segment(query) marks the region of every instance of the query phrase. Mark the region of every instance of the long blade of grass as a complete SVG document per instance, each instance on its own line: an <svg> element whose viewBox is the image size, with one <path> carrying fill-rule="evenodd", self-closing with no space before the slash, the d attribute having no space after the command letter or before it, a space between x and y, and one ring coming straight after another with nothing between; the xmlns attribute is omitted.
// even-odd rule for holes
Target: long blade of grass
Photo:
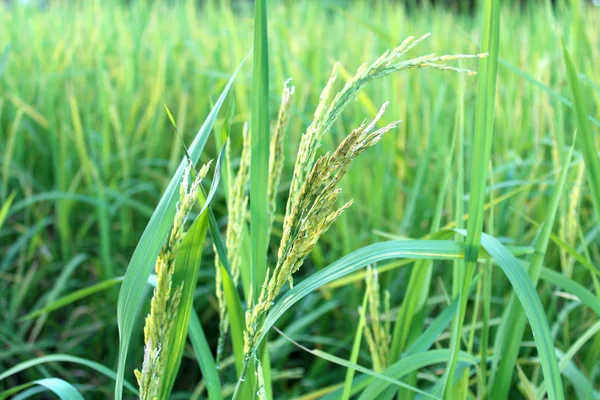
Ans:
<svg viewBox="0 0 600 400"><path fill-rule="evenodd" d="M282 336L299 348L313 355L328 361L360 372L373 377L377 379L379 384L382 381L390 384L394 384L398 386L412 391L413 392L421 394L429 398L437 398L417 388L384 374L380 374L369 369L320 350L312 350L307 348L296 342L279 330L275 328Z"/></svg>
<svg viewBox="0 0 600 400"><path fill-rule="evenodd" d="M96 362L83 358L62 354L54 354L35 358L22 362L12 367L0 374L0 381L5 379L27 369L48 363L63 362L79 364L90 368L111 379L116 380L117 376L114 371ZM132 384L125 380L124 381L124 386L131 392L136 395L138 395L138 391Z"/></svg>
<svg viewBox="0 0 600 400"><path fill-rule="evenodd" d="M399 379L408 374L426 366L447 362L450 356L450 350L446 349L439 349L413 354L405 357L386 369L382 374L397 379ZM358 399L361 400L376 399L390 386L388 382L373 381L363 392ZM459 352L459 361L474 365L478 364L476 358L469 354L464 352Z"/></svg>
<svg viewBox="0 0 600 400"><path fill-rule="evenodd" d="M584 345L588 341L596 334L600 331L600 321L598 321L594 324L578 337L575 343L570 347L568 351L560 356L559 367L562 372L572 361L572 359L575 355ZM538 392L538 398L544 398L546 391L546 386L543 382ZM578 397L581 398L587 398L583 394ZM590 389L590 386L588 386L586 391ZM592 393L590 392L585 394L588 395ZM578 389L578 396L580 393Z"/></svg>
<svg viewBox="0 0 600 400"><path fill-rule="evenodd" d="M444 391L444 398L451 398L458 351L460 347L462 330L466 311L468 293L478 257L483 226L485 197L489 163L492 145L494 118L494 109L496 86L500 24L499 0L485 0L484 5L481 44L481 51L490 55L486 58L482 59L480 63L473 149L474 158L471 168L471 180L469 212L469 217L467 223L466 251L465 255L466 267L461 285L459 312L454 324L451 345L452 355L450 359L446 373L446 381Z"/></svg>
<svg viewBox="0 0 600 400"><path fill-rule="evenodd" d="M514 293L512 294L498 330L494 347L494 353L503 355L501 359L492 363L490 386L490 396L495 399L502 399L508 395L516 361L520 346L515 346L515 338L521 339L524 334L526 319L523 309L518 303ZM572 147L564 160L560 175L552 196L541 233L536 242L536 252L532 258L529 270L529 275L534 286L537 285L550 239L560 199L566 180L573 151Z"/></svg>
<svg viewBox="0 0 600 400"><path fill-rule="evenodd" d="M407 350L402 356L402 361L406 357L419 353L426 352L433 344L444 330L448 327L455 315L458 309L458 297L456 297L434 320L429 326L421 335ZM366 376L361 376L353 380L351 391L351 396L367 387L374 378ZM333 391L329 395L323 398L323 400L329 400L338 399L341 393L341 388Z"/></svg>
<svg viewBox="0 0 600 400"><path fill-rule="evenodd" d="M359 319L356 331L353 345L349 362L356 364L358 359L363 332L366 322L366 312L359 312ZM351 368L348 368L346 373L341 400L349 400L351 395L352 384L354 377L355 369ZM367 305L368 295L366 290L365 293L362 304L362 310L365 310Z"/></svg>
<svg viewBox="0 0 600 400"><path fill-rule="evenodd" d="M57 378L47 378L45 379L37 380L33 383L44 387L56 394L60 399L65 400L84 400L84 397L80 393L74 386L67 382L61 379Z"/></svg>
<svg viewBox="0 0 600 400"><path fill-rule="evenodd" d="M18 386L18 387L10 389L4 392L0 393L0 399L5 399L23 390L31 387L37 385L49 390L58 396L61 400L84 400L83 396L80 393L74 386L62 379L52 377L34 381L30 383Z"/></svg>
<svg viewBox="0 0 600 400"><path fill-rule="evenodd" d="M542 369L544 380L548 386L548 393L549 399L564 399L564 395L560 371L556 357L549 326L546 317L544 308L537 294L534 286L526 271L515 257L510 254L498 240L483 233L481 244L494 258L510 282L515 293L519 300L531 327ZM458 232L464 235L464 230ZM489 392L494 396L494 392Z"/></svg>
<svg viewBox="0 0 600 400"><path fill-rule="evenodd" d="M252 243L252 285L253 301L257 301L266 272L267 232L267 210L268 174L270 143L269 120L269 84L267 7L266 0L256 0L255 5L253 70L252 85L251 143L251 167L250 198L251 220L250 230Z"/></svg>
<svg viewBox="0 0 600 400"><path fill-rule="evenodd" d="M221 264L221 270L223 282L223 285L229 318L236 370L239 377L242 373L244 360L244 345L243 332L245 328L245 324L244 311L236 288L227 270Z"/></svg>
<svg viewBox="0 0 600 400"><path fill-rule="evenodd" d="M189 328L189 337L195 354L198 360L204 381L205 381L209 400L219 400L223 399L221 391L222 390L217 368L216 364L199 319L196 313L192 310Z"/></svg>
<svg viewBox="0 0 600 400"><path fill-rule="evenodd" d="M67 284L69 279L76 269L80 265L87 259L87 255L83 254L78 254L70 260L64 267L54 283L52 288L45 299L46 304L50 304L54 302ZM33 342L42 328L47 318L47 314L44 313L38 317L29 340Z"/></svg>
<svg viewBox="0 0 600 400"><path fill-rule="evenodd" d="M175 212L178 188L187 160L183 159L168 186L152 216L138 244L127 269L119 295L118 303L119 351L117 377L115 388L115 399L122 400L122 388L130 339L133 328L134 318L142 299L143 289L150 274L163 242L170 228ZM229 91L238 72L245 60L245 58L231 77L189 148L189 153L193 162L197 162L209 136L219 111Z"/></svg>
<svg viewBox="0 0 600 400"><path fill-rule="evenodd" d="M578 399L592 400L596 400L600 399L600 392L594 389L594 385L577 366L572 360L565 360L564 367L562 365L562 360L565 354L556 349L557 356L561 358L561 362L562 374L570 381L574 388L577 395Z"/></svg>
<svg viewBox="0 0 600 400"><path fill-rule="evenodd" d="M73 292L69 294L56 299L40 309L31 312L20 318L23 320L29 320L39 316L39 315L48 313L56 310L92 295L106 290L120 284L123 281L124 277L119 277L104 281L103 281L93 285Z"/></svg>
<svg viewBox="0 0 600 400"><path fill-rule="evenodd" d="M345 276L363 268L370 264L386 260L402 258L419 259L453 259L462 258L465 248L464 244L451 241L433 240L407 240L405 241L391 241L374 244L355 251L312 275L294 287L278 300L269 313L262 327L262 334L258 342L263 340L269 330L282 315L297 302L315 290L337 279Z"/></svg>
<svg viewBox="0 0 600 400"><path fill-rule="evenodd" d="M575 296L585 305L592 309L600 318L600 299L590 291L582 285L562 274L544 267L541 272L540 278L561 288L570 294Z"/></svg>
<svg viewBox="0 0 600 400"><path fill-rule="evenodd" d="M257 301L266 275L268 235L269 230L268 223L268 197L270 134L269 107L269 64L268 41L267 6L267 0L257 0L255 4L252 90L251 123L251 154L250 177L250 230L252 247L251 262L252 304ZM267 351L264 345L259 351L259 357L262 364L264 387L268 398L272 397L270 370L268 355L262 353ZM246 380L243 386L245 393L244 398L253 395L255 383L254 362L250 362Z"/></svg>

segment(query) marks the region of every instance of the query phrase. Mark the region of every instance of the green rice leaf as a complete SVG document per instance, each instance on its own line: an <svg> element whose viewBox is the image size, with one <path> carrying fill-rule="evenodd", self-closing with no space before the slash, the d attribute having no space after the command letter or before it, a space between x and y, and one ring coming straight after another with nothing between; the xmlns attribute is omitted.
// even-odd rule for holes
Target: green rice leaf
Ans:
<svg viewBox="0 0 600 400"><path fill-rule="evenodd" d="M561 288L567 292L577 297L580 301L591 309L600 317L600 299L585 287L566 276L560 273L544 267L541 272L540 278Z"/></svg>
<svg viewBox="0 0 600 400"><path fill-rule="evenodd" d="M523 309L516 299L516 292L510 296L508 305L505 309L501 323L498 328L494 348L494 353L503 355L500 360L496 359L492 362L490 385L491 390L490 395L495 399L502 399L508 395L516 361L520 347L515 345L515 338L522 339L524 333L526 320ZM572 147L564 160L561 172L552 196L541 233L536 242L536 251L533 257L528 272L535 288L539 279L559 204L566 180L573 151Z"/></svg>
<svg viewBox="0 0 600 400"><path fill-rule="evenodd" d="M417 371L421 368L432 365L447 362L450 357L450 350L446 349L434 350L412 354L404 357L386 369L382 374L391 378L400 379L412 372ZM376 399L390 386L390 382L383 382L374 380L363 392L358 399L363 400ZM462 363L466 363L472 365L477 365L477 359L470 354L463 352L459 352L458 361Z"/></svg>
<svg viewBox="0 0 600 400"><path fill-rule="evenodd" d="M33 383L42 386L55 393L60 399L65 400L83 400L84 398L74 386L67 382L61 379L57 378L47 378L45 379L37 380Z"/></svg>
<svg viewBox="0 0 600 400"><path fill-rule="evenodd" d="M83 400L84 398L74 386L67 382L61 379L52 377L38 380L8 390L4 392L0 393L0 399L4 399L21 391L36 385L40 386L47 390L51 391L63 400ZM24 398L26 397L19 396L19 398Z"/></svg>
<svg viewBox="0 0 600 400"><path fill-rule="evenodd" d="M35 358L22 362L12 367L0 374L0 381L1 381L20 372L30 368L48 363L64 362L82 365L90 368L109 378L116 380L117 376L112 370L96 362L83 358L62 354L54 354ZM123 385L132 393L136 395L138 394L137 389L127 381L123 379Z"/></svg>
<svg viewBox="0 0 600 400"><path fill-rule="evenodd" d="M568 365L572 365L572 359L590 339L600 331L600 321L598 321L587 329L583 334L579 335L576 341L572 345L566 353L562 354L557 350L557 354L560 358L559 365L560 370L564 375L564 370ZM575 388L580 399L589 398L593 394L595 394L594 398L598 398L598 393L593 393L593 387L588 381L584 383L577 379L576 381L577 385ZM546 391L546 386L543 382L538 393L538 398L544 398ZM578 378L575 373L575 378ZM570 377L566 375L568 379Z"/></svg>
<svg viewBox="0 0 600 400"><path fill-rule="evenodd" d="M516 258L510 254L498 240L483 233L481 244L494 258L509 280L524 310L532 330L544 378L548 388L548 395L550 400L559 399L564 399L564 395L561 377L549 328L544 309L533 284L527 273ZM463 236L465 231L459 231Z"/></svg>
<svg viewBox="0 0 600 400"><path fill-rule="evenodd" d="M323 351L319 350L312 350L305 347L294 341L282 332L278 330L278 331L282 336L301 349L311 354L328 361L362 373L376 378L378 384L393 384L412 391L416 393L419 393L429 398L437 398L415 387L409 385L403 382L393 378L385 374L380 374L376 372L352 362L343 359Z"/></svg>
<svg viewBox="0 0 600 400"><path fill-rule="evenodd" d="M48 293L45 299L46 304L50 304L55 301L68 283L69 278L82 263L87 260L88 256L84 254L77 254L63 267L61 272L56 279L52 288ZM47 318L47 314L42 312L35 324L33 330L36 334L40 332Z"/></svg>
<svg viewBox="0 0 600 400"><path fill-rule="evenodd" d="M269 101L269 73L267 11L267 5L266 0L257 0L255 4L253 69L252 86L251 142L250 193L251 224L250 229L252 245L252 291L255 302L257 299L266 274L267 239L267 210L268 174L270 142Z"/></svg>
<svg viewBox="0 0 600 400"><path fill-rule="evenodd" d="M600 392L596 391L592 383L583 373L572 360L564 358L565 354L558 349L556 350L557 356L561 358L561 363L562 373L571 383L577 395L578 399L592 400L596 400L600 399ZM565 361L563 367L563 359Z"/></svg>
<svg viewBox="0 0 600 400"><path fill-rule="evenodd" d="M223 399L221 392L221 385L218 373L218 369L216 364L199 319L196 313L192 309L188 335L195 354L198 359L203 378L205 382L209 400L219 400Z"/></svg>
<svg viewBox="0 0 600 400"><path fill-rule="evenodd" d="M31 312L21 318L23 320L30 320L42 314L46 314L56 310L92 295L106 290L119 284L123 281L124 277L119 277L103 281L93 285L73 292L67 295L61 297L49 303L49 304L42 308Z"/></svg>
<svg viewBox="0 0 600 400"><path fill-rule="evenodd" d="M445 308L443 312L438 315L429 326L407 350L402 356L402 360L407 357L420 353L425 352L430 348L440 335L448 326L456 314L458 307L458 296ZM351 388L351 394L353 395L364 389L372 382L374 378L363 375L353 380ZM341 389L333 391L327 396L322 400L329 400L338 399L341 393Z"/></svg>
<svg viewBox="0 0 600 400"><path fill-rule="evenodd" d="M220 266L221 270L224 290L230 322L232 342L236 369L238 376L241 374L243 368L244 358L244 345L243 332L245 328L245 319L241 301L239 295L230 275L223 265Z"/></svg>
<svg viewBox="0 0 600 400"><path fill-rule="evenodd" d="M366 312L359 312L359 319L356 331L353 345L350 358L350 363L357 364L364 328L366 324ZM355 370L354 368L348 368L346 373L341 400L349 400L351 395L352 384L354 376ZM368 293L365 289L365 293L363 297L362 310L366 310L368 298Z"/></svg>
<svg viewBox="0 0 600 400"><path fill-rule="evenodd" d="M452 392L456 365L466 310L467 298L479 252L481 235L483 230L484 210L488 172L494 129L494 115L500 27L500 0L485 0L484 5L481 42L481 51L489 54L487 58L481 59L480 64L476 112L475 119L475 128L472 145L473 151L473 159L471 167L471 182L466 242L467 246L465 255L466 269L462 275L463 281L456 283L460 290L460 303L457 317L454 324L451 345L452 355L448 364L444 390L445 399L453 396Z"/></svg>
<svg viewBox="0 0 600 400"><path fill-rule="evenodd" d="M398 240L379 243L364 247L346 256L312 275L294 287L278 300L269 313L262 327L263 333L258 342L263 340L269 330L283 314L295 304L315 290L331 282L361 269L370 264L386 260L403 258L412 259L453 259L462 258L465 248L464 244L451 241L433 240L410 240L402 241Z"/></svg>

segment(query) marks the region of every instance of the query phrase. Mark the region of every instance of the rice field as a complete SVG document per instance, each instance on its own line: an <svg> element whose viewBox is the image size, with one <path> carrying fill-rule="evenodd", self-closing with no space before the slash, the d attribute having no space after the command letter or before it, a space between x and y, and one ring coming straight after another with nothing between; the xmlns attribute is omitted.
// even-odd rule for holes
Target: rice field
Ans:
<svg viewBox="0 0 600 400"><path fill-rule="evenodd" d="M600 79L600 9L585 1L506 2L483 0L473 7L379 1L94 1L0 2L0 398L122 399L480 399L600 399Z"/></svg>

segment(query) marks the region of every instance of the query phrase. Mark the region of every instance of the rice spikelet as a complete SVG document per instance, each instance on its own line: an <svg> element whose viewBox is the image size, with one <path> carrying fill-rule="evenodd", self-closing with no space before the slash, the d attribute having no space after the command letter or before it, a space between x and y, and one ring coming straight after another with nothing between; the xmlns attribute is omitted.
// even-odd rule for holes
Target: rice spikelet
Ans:
<svg viewBox="0 0 600 400"><path fill-rule="evenodd" d="M184 225L191 209L197 200L201 181L207 174L210 164L204 165L194 179L189 179L192 168L191 163L186 167L180 187L180 198L171 231L157 258L155 266L157 284L152 296L150 312L146 318L144 330L145 345L142 369L134 371L140 390L140 400L152 400L157 398L160 382L165 366L161 354L168 354L170 345L168 338L173 327L173 323L178 311L183 288L183 282L176 288L172 288L172 278L174 273L176 257L182 240L185 236Z"/></svg>

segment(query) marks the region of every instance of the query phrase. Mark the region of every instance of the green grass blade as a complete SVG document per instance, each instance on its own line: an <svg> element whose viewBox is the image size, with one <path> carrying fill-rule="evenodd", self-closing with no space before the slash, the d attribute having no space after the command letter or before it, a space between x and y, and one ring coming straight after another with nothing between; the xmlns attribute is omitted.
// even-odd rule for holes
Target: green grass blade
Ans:
<svg viewBox="0 0 600 400"><path fill-rule="evenodd" d="M60 399L65 400L83 400L84 398L74 386L67 382L61 379L57 378L47 378L45 379L37 380L33 383L44 387L56 394Z"/></svg>
<svg viewBox="0 0 600 400"><path fill-rule="evenodd" d="M263 340L269 330L282 315L286 311L303 298L315 290L328 283L352 273L370 264L386 260L403 258L418 259L454 259L463 257L465 247L464 244L451 241L429 240L408 240L404 241L391 241L374 244L358 250L346 256L312 275L294 287L278 300L269 313L262 327L263 333L258 342Z"/></svg>
<svg viewBox="0 0 600 400"><path fill-rule="evenodd" d="M221 391L221 385L216 364L199 319L196 313L192 310L188 334L195 354L198 360L204 381L205 381L209 400L219 400L223 399Z"/></svg>
<svg viewBox="0 0 600 400"><path fill-rule="evenodd" d="M227 305L227 309L229 316L233 349L234 352L235 364L238 377L240 376L243 368L244 358L244 345L243 332L245 328L245 321L244 312L239 295L230 275L223 265L220 266L221 270L223 282L223 286Z"/></svg>
<svg viewBox="0 0 600 400"><path fill-rule="evenodd" d="M485 0L481 45L481 51L489 54L487 58L481 59L480 64L474 138L473 149L474 158L472 163L471 172L472 181L470 192L469 217L467 223L467 251L465 258L467 262L476 262L479 250L479 243L483 226L485 197L489 163L492 145L494 118L494 102L495 97L500 24L499 0Z"/></svg>
<svg viewBox="0 0 600 400"><path fill-rule="evenodd" d="M252 247L251 254L251 263L252 303L257 302L266 274L267 267L268 225L268 193L270 137L269 100L269 66L267 4L266 0L255 1L252 90L251 97L252 101L251 112L251 154L250 177L250 230ZM268 397L272 399L272 394L269 359L267 354L262 353L268 350L264 347L259 350L259 357L262 364L264 385ZM249 368L243 388L245 398L253 395L255 383L254 362L250 362Z"/></svg>
<svg viewBox="0 0 600 400"><path fill-rule="evenodd" d="M429 326L421 335L407 350L402 356L402 360L407 357L420 353L425 352L430 348L444 330L448 327L455 315L458 309L458 296L434 319ZM351 388L351 394L353 395L367 387L372 382L374 378L366 376L362 376L353 380ZM327 396L322 400L329 400L338 399L342 392L342 388L334 391Z"/></svg>
<svg viewBox="0 0 600 400"><path fill-rule="evenodd" d="M593 400L600 400L600 392L596 391L592 383L581 371L573 361L564 358L564 353L556 349L557 356L561 358L561 363L562 373L571 383L577 395L578 399ZM564 367L563 366L563 359L565 360Z"/></svg>
<svg viewBox="0 0 600 400"><path fill-rule="evenodd" d="M600 299L585 287L564 275L560 273L544 267L541 272L540 278L545 281L557 286L561 288L565 291L575 296L585 305L592 309L600 318Z"/></svg>
<svg viewBox="0 0 600 400"><path fill-rule="evenodd" d="M564 399L564 394L560 372L549 327L544 308L527 273L516 258L510 254L498 240L490 236L483 234L481 244L494 258L509 280L524 310L532 330L545 382L548 386L548 395L550 400L559 399Z"/></svg>
<svg viewBox="0 0 600 400"><path fill-rule="evenodd" d="M407 356L386 369L382 374L397 379L399 379L408 374L426 366L447 362L450 356L450 350L445 349L421 352ZM363 392L358 399L363 400L376 399L389 387L389 383L374 380ZM465 352L459 352L458 360L473 365L477 364L476 358Z"/></svg>
<svg viewBox="0 0 600 400"><path fill-rule="evenodd" d="M468 291L470 287L475 267L478 257L483 226L485 197L489 163L492 145L494 122L494 111L498 57L500 22L499 0L485 0L484 5L481 44L481 51L489 54L487 58L481 60L480 65L473 145L473 153L474 157L471 168L471 184L470 193L469 216L467 223L466 251L465 256L466 268L461 285L459 312L454 324L451 345L452 355L449 362L446 374L446 385L444 389L444 398L452 397L452 392L458 352L460 348L462 328L466 311Z"/></svg>
<svg viewBox="0 0 600 400"><path fill-rule="evenodd" d="M12 388L0 392L0 400L5 400L9 398L13 400L17 399L23 396L27 396L33 385L35 385L34 382L30 382L16 386L10 387ZM43 388L38 387L32 389L37 393L45 391L46 390ZM13 396L18 393L20 393L19 396Z"/></svg>
<svg viewBox="0 0 600 400"><path fill-rule="evenodd" d="M266 273L267 231L267 216L268 204L267 199L270 134L269 129L269 72L267 14L267 5L266 0L256 0L255 5L253 71L252 84L251 145L250 199L251 221L250 229L252 245L252 285L253 301L257 300Z"/></svg>
<svg viewBox="0 0 600 400"><path fill-rule="evenodd" d="M20 372L36 366L48 363L64 362L82 365L90 368L111 379L116 380L117 376L112 370L96 362L83 358L62 354L55 354L31 359L20 363L12 367L0 374L0 381L1 381ZM132 393L137 395L138 393L137 389L132 385L128 381L124 380L124 386Z"/></svg>
<svg viewBox="0 0 600 400"><path fill-rule="evenodd" d="M84 398L74 386L64 380L57 378L45 378L15 387L1 393L0 394L0 400L3 400L13 395L31 387L37 385L41 387L54 393L62 400L83 400ZM27 394L23 392L20 396L15 396L14 399L19 398L27 398L31 396L22 397Z"/></svg>
<svg viewBox="0 0 600 400"><path fill-rule="evenodd" d="M119 295L118 306L119 344L119 354L116 385L115 386L115 399L122 400L122 388L130 339L133 328L134 318L142 299L143 290L165 238L171 226L178 194L178 188L187 160L183 159L177 169L150 220L138 244L127 269ZM193 161L197 162L209 136L219 111L244 60L231 77L188 150Z"/></svg>
<svg viewBox="0 0 600 400"><path fill-rule="evenodd" d="M356 331L353 345L349 362L356 364L358 360L359 353L362 339L363 332L366 322L366 312L359 312L359 320ZM351 395L352 384L354 377L355 369L351 368L348 368L345 377L343 391L342 395L341 400L349 400ZM366 309L368 297L366 290L365 293L362 304L362 310Z"/></svg>
<svg viewBox="0 0 600 400"><path fill-rule="evenodd" d="M27 314L20 319L24 320L29 320L39 316L39 315L48 313L56 310L92 295L106 290L120 284L123 281L124 277L119 277L104 281L103 281L88 287L81 289L59 298L51 302L44 307Z"/></svg>
<svg viewBox="0 0 600 400"><path fill-rule="evenodd" d="M516 300L514 293L510 298L499 327L494 346L494 353L503 355L501 359L492 363L491 378L489 387L491 388L490 395L495 399L503 399L508 395L516 361L520 347L515 345L515 338L522 339L525 328L526 319L523 310ZM560 199L566 180L573 151L572 147L564 160L560 175L552 196L541 233L536 242L536 251L531 261L529 276L535 287L540 275L558 208Z"/></svg>
<svg viewBox="0 0 600 400"><path fill-rule="evenodd" d="M583 334L579 335L577 339L565 354L559 355L560 359L559 366L562 373L569 364L572 364L572 359L576 354L585 344L589 340L600 331L600 321L598 321L587 329ZM546 386L543 382L538 393L538 398L544 398L546 391ZM585 394L590 394L589 389L590 391L591 385L584 385L587 393ZM580 391L582 388L577 389L576 387L579 398L587 398L583 395L580 395Z"/></svg>
<svg viewBox="0 0 600 400"><path fill-rule="evenodd" d="M78 254L70 260L64 267L54 283L53 287L48 293L46 298L44 299L47 305L52 304L58 297L64 288L68 284L68 280L75 271L77 267L87 260L87 255L83 254ZM37 337L47 318L47 314L44 313L39 316L34 326L31 338Z"/></svg>
<svg viewBox="0 0 600 400"><path fill-rule="evenodd" d="M305 347L294 341L282 332L278 330L281 335L289 341L301 349L313 355L328 361L360 372L364 374L372 376L378 380L378 384L382 383L381 381L401 387L423 395L429 398L437 398L415 387L409 385L403 382L386 375L378 373L354 363L320 350L312 350Z"/></svg>
<svg viewBox="0 0 600 400"><path fill-rule="evenodd" d="M574 107L577 119L578 134L580 151L583 153L586 169L588 184L597 221L600 221L600 160L598 156L598 150L596 146L596 142L587 117L587 107L585 97L582 93L577 72L570 55L563 41L562 45L565 63L568 75L568 79L573 97Z"/></svg>

